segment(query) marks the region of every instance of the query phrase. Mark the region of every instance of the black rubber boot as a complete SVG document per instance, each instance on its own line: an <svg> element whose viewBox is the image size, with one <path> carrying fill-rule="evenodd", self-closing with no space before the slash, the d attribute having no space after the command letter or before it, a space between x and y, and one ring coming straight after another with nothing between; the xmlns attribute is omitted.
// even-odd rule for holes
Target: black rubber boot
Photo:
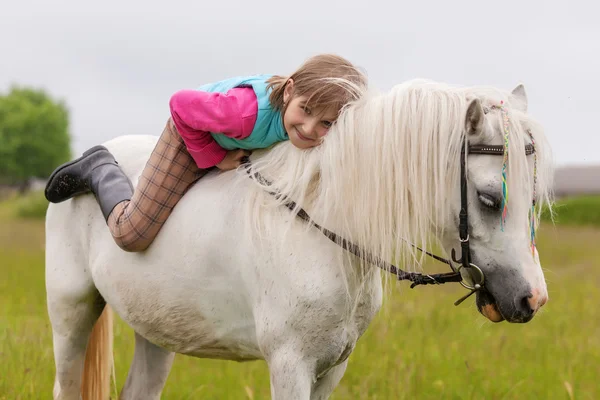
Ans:
<svg viewBox="0 0 600 400"><path fill-rule="evenodd" d="M75 196L91 192L95 195L106 220L114 207L119 203L125 200L130 200L133 193L133 188L130 181L121 169L111 153L103 146L95 146L88 150L79 158L59 166L51 175L45 189L45 198L52 203L60 203Z"/></svg>

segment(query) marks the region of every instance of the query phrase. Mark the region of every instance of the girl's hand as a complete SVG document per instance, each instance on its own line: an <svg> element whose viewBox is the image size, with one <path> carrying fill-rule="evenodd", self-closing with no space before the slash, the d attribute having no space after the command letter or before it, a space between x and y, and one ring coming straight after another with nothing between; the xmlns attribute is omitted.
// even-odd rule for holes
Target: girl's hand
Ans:
<svg viewBox="0 0 600 400"><path fill-rule="evenodd" d="M240 149L232 150L228 151L224 159L220 163L215 166L223 171L231 170L236 168L240 166L244 158L249 156L251 153L250 151Z"/></svg>

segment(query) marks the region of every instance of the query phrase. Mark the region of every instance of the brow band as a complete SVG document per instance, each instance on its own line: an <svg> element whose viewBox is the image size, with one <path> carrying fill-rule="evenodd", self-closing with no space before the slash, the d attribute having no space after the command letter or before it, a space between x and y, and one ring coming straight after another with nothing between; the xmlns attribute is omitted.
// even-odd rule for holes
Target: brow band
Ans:
<svg viewBox="0 0 600 400"><path fill-rule="evenodd" d="M470 154L498 155L504 155L504 145L469 145L468 152ZM530 155L534 153L536 148L531 144L527 144L525 147L525 154Z"/></svg>

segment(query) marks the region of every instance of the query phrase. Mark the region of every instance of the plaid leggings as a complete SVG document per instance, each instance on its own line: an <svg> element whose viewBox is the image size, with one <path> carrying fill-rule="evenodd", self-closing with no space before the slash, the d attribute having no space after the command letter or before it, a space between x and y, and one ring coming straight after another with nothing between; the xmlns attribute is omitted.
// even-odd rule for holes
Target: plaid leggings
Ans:
<svg viewBox="0 0 600 400"><path fill-rule="evenodd" d="M175 206L192 184L206 174L209 170L199 169L187 149L173 122L170 118L143 171L131 200L120 202L113 210L109 216L107 223L111 233L117 245L126 251L135 252L142 251L150 246Z"/></svg>

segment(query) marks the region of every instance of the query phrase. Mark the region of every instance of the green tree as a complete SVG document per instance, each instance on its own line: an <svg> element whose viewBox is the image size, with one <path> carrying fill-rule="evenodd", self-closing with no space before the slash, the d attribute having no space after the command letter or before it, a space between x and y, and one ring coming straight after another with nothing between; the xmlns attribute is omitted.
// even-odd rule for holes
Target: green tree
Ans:
<svg viewBox="0 0 600 400"><path fill-rule="evenodd" d="M63 102L54 100L42 90L15 87L5 96L0 95L0 183L7 184L21 184L32 177L44 178L49 176L55 167L71 158L70 137L68 130L68 110Z"/></svg>

